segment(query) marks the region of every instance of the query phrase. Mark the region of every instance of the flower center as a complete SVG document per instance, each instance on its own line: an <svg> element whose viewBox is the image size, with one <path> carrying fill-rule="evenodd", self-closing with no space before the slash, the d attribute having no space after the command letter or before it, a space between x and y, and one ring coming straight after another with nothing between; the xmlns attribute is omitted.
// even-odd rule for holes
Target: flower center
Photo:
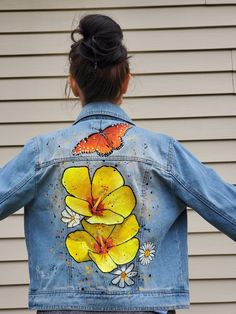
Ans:
<svg viewBox="0 0 236 314"><path fill-rule="evenodd" d="M145 257L149 257L150 255L150 250L146 249L148 250L145 250L145 255L144 253Z"/></svg>
<svg viewBox="0 0 236 314"><path fill-rule="evenodd" d="M125 279L127 276L126 272L122 271L121 276L122 279Z"/></svg>
<svg viewBox="0 0 236 314"><path fill-rule="evenodd" d="M107 192L107 188L105 188L104 187L103 192L98 199L88 199L88 201L90 205L90 209L92 213L92 214L100 216L103 214L104 206L101 201L104 197Z"/></svg>
<svg viewBox="0 0 236 314"><path fill-rule="evenodd" d="M108 252L109 248L114 247L112 238L105 239L105 238L100 235L98 235L96 239L97 241L94 245L94 249L95 249L97 253L104 254L106 254Z"/></svg>

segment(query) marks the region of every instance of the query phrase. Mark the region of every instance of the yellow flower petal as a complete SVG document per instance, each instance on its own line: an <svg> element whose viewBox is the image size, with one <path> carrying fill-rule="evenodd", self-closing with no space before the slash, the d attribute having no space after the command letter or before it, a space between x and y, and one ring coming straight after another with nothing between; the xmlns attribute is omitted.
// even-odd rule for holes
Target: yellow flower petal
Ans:
<svg viewBox="0 0 236 314"><path fill-rule="evenodd" d="M62 183L65 188L66 188L67 192L76 197L85 200L91 199L91 182L88 169L87 167L70 167L72 168L67 168L64 172L62 179Z"/></svg>
<svg viewBox="0 0 236 314"><path fill-rule="evenodd" d="M90 211L90 206L88 202L71 196L67 196L65 200L66 205L75 212L85 216L92 216L91 209Z"/></svg>
<svg viewBox="0 0 236 314"><path fill-rule="evenodd" d="M84 218L81 222L82 225L85 230L86 231L90 234L97 240L97 237L101 236L103 238L107 239L111 233L111 232L114 228L114 225L106 225L98 223L99 224L94 224L88 223Z"/></svg>
<svg viewBox="0 0 236 314"><path fill-rule="evenodd" d="M127 217L131 213L135 206L136 200L134 194L132 190L129 186L121 186L121 187L110 193L102 202L103 205L105 209L109 209L123 216L123 217Z"/></svg>
<svg viewBox="0 0 236 314"><path fill-rule="evenodd" d="M132 238L136 235L140 228L140 227L135 215L133 214L124 220L122 224L116 225L111 234L109 238L111 238L114 245L118 245Z"/></svg>
<svg viewBox="0 0 236 314"><path fill-rule="evenodd" d="M115 246L109 249L108 253L114 262L119 265L127 263L133 260L134 259L139 248L139 240L136 238L134 238L130 240L117 246Z"/></svg>
<svg viewBox="0 0 236 314"><path fill-rule="evenodd" d="M88 254L89 250L93 250L94 252L94 244L96 244L95 240L90 234L85 231L77 231L69 234L68 235L66 239L66 246L70 254L77 262L81 262L85 261L90 260L90 258Z"/></svg>
<svg viewBox="0 0 236 314"><path fill-rule="evenodd" d="M117 266L108 254L101 254L95 253L90 251L89 254L90 257L96 264L102 272L110 272L116 268L117 268Z"/></svg>
<svg viewBox="0 0 236 314"><path fill-rule="evenodd" d="M87 219L88 222L92 224L102 223L104 224L111 225L118 224L122 223L124 219L122 216L115 213L109 210L104 210L101 216L95 215Z"/></svg>
<svg viewBox="0 0 236 314"><path fill-rule="evenodd" d="M99 168L98 168L94 174L92 181L92 195L94 200L103 199L111 192L124 184L124 180L122 176L118 170L116 168L107 166L103 166Z"/></svg>

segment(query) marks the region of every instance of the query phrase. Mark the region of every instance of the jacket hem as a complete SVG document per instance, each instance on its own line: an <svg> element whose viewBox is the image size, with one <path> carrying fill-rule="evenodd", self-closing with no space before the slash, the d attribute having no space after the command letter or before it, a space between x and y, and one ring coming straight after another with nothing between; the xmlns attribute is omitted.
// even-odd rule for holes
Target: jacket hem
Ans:
<svg viewBox="0 0 236 314"><path fill-rule="evenodd" d="M35 310L76 310L99 311L150 311L182 309L186 309L190 307L189 292L159 292L135 293L119 294L89 293L71 292L67 293L61 292L44 292L42 293L33 293L29 294L29 309Z"/></svg>

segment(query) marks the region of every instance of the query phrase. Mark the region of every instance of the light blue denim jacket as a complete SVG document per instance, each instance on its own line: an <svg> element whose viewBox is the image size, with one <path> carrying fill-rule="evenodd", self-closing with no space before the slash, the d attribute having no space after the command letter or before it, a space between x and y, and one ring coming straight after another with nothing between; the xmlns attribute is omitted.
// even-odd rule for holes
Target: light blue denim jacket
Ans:
<svg viewBox="0 0 236 314"><path fill-rule="evenodd" d="M0 220L25 206L25 234L29 260L30 283L29 292L29 308L34 309L71 309L110 311L160 311L189 307L189 291L187 237L187 206L192 208L213 225L235 241L236 237L236 188L222 179L214 170L202 164L196 157L174 138L164 134L152 132L137 126L120 107L108 102L96 102L85 105L74 125L47 135L40 135L28 141L18 156L0 170Z"/></svg>

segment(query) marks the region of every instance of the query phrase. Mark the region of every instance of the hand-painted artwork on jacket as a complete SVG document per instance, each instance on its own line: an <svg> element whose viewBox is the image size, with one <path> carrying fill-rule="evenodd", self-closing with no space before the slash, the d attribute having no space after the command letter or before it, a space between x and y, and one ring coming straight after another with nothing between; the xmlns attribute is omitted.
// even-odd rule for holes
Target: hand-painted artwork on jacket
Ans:
<svg viewBox="0 0 236 314"><path fill-rule="evenodd" d="M125 184L124 178L116 168L109 166L102 166L96 170L91 181L88 167L84 166L80 167L70 167L65 170L62 177L62 183L66 190L71 195L66 196L65 201L68 211L63 210L62 221L68 223L72 226L81 222L83 229L68 234L66 238L66 246L70 255L77 262L93 261L101 271L106 273L112 271L120 265L131 262L137 254L139 249L139 239L135 237L139 230L140 226L135 215L131 214L136 204L136 199L133 190L129 186ZM80 221L81 216L75 216L82 215L83 219ZM72 215L73 211L77 215ZM74 225L72 220L75 220Z"/></svg>
<svg viewBox="0 0 236 314"><path fill-rule="evenodd" d="M87 137L81 140L75 147L73 151L73 155L78 155L84 153L92 153L96 152L100 156L107 156L111 154L115 150L120 150L123 145L123 137L127 131L131 126L125 123L117 123L119 124L114 124L105 128L106 129L101 129L96 133L91 134Z"/></svg>

